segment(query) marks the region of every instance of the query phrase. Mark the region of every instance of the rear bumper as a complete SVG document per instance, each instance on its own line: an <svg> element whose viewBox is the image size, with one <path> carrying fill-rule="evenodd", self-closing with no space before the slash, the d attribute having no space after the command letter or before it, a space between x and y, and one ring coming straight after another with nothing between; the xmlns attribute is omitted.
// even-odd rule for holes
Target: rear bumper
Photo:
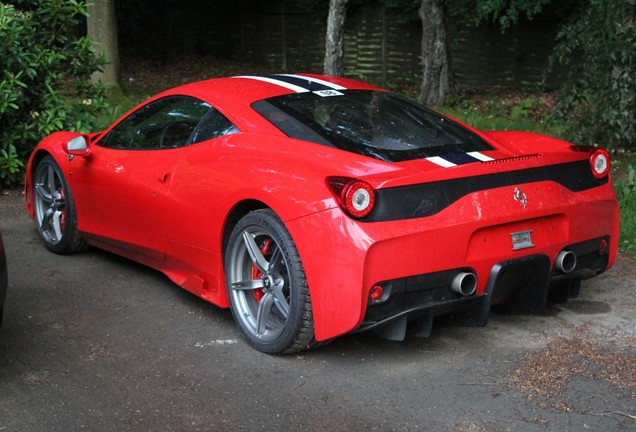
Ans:
<svg viewBox="0 0 636 432"><path fill-rule="evenodd" d="M581 281L603 272L609 264L609 251L602 246L610 243L607 236L567 246L563 249L575 253L577 261L575 268L567 273L552 267L550 258L543 254L531 255L498 263L492 267L484 292L464 297L450 289L453 278L463 272L474 272L473 269L461 268L381 282L385 295L381 301L374 301L370 299L363 322L354 332L373 330L389 340L403 340L407 333L425 338L430 335L434 316L450 314L456 323L468 326L483 326L487 324L492 304L505 304L508 309L522 313L542 313L548 300L561 302L578 295Z"/></svg>
<svg viewBox="0 0 636 432"><path fill-rule="evenodd" d="M285 223L298 247L306 273L314 314L316 339L324 340L349 332L374 328L405 317L407 321L430 320L432 316L468 309L488 309L490 305L513 300L505 287L519 285L530 276L521 272L524 265L540 266L544 280L532 285L540 290L537 309L544 307L548 289L574 284L610 268L615 260L618 246L618 207L611 183L577 193L552 182L540 182L522 187L528 201L525 208L515 199L515 187L511 186L477 192L463 197L444 210L430 217L382 222L361 223L344 216L339 209L332 209ZM471 271L478 281L473 299L461 298L448 290L448 280L461 271ZM372 286L389 282L396 300L387 306L370 306L369 299ZM552 271L559 252L572 249L577 255L578 267L567 275ZM479 319L470 318L476 325L487 320L487 312L482 312ZM528 239L520 242L516 235L530 231ZM600 238L606 238L604 250L598 253ZM532 290L528 287L508 290L520 293ZM444 284L434 280L440 277L448 279ZM524 263L515 268L511 263ZM426 289L411 289L418 285Z"/></svg>

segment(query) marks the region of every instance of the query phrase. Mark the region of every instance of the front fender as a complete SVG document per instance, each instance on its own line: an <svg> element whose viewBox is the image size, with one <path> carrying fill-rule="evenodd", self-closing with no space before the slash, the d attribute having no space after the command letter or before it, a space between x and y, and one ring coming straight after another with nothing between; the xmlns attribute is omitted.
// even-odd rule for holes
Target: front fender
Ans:
<svg viewBox="0 0 636 432"><path fill-rule="evenodd" d="M34 218L33 197L33 174L40 160L46 156L51 155L62 170L63 173L68 173L68 155L63 147L72 139L82 135L76 132L63 131L53 133L42 140L35 148L32 152L27 163L24 185L24 198L27 211L31 218ZM67 181L72 191L72 185L67 175Z"/></svg>

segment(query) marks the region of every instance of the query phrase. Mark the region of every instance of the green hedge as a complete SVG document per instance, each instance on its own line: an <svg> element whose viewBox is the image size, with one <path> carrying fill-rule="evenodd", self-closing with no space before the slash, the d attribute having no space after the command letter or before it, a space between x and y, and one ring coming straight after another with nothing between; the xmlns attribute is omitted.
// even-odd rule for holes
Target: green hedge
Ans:
<svg viewBox="0 0 636 432"><path fill-rule="evenodd" d="M583 0L580 8L561 29L553 58L565 72L565 82L559 100L559 115L571 121L571 140L583 144L597 144L604 147L636 150L636 0Z"/></svg>
<svg viewBox="0 0 636 432"><path fill-rule="evenodd" d="M86 12L86 3L72 0L18 0L11 3L0 3L0 117L0 186L9 187L21 183L24 162L38 141L52 132L63 129L88 130L92 127L104 105L105 90L90 82L90 75L104 66L104 60L95 56L91 40L86 37L71 37Z"/></svg>
<svg viewBox="0 0 636 432"><path fill-rule="evenodd" d="M615 189L621 213L620 238L619 247L636 258L636 169L630 164L627 169L627 174L625 178L621 178L615 181Z"/></svg>

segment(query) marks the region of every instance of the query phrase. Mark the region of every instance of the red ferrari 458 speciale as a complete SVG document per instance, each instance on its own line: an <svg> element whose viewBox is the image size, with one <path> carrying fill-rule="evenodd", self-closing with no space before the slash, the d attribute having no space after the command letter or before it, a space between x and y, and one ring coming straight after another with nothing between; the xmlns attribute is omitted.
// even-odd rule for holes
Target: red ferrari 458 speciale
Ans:
<svg viewBox="0 0 636 432"><path fill-rule="evenodd" d="M352 80L325 76L281 74L214 79L181 86L157 95L130 111L105 131L89 134L58 132L47 137L35 148L27 166L25 201L45 246L55 253L76 253L90 244L158 269L180 286L221 307L228 307L249 344L266 353L291 353L347 333L373 329L386 338L401 340L408 333L428 337L435 315L450 314L462 325L486 325L491 305L500 304L521 312L541 312L548 300L563 301L578 294L581 281L609 269L616 260L619 212L609 172L609 154L602 149L582 147L531 132L479 131L380 88Z"/></svg>

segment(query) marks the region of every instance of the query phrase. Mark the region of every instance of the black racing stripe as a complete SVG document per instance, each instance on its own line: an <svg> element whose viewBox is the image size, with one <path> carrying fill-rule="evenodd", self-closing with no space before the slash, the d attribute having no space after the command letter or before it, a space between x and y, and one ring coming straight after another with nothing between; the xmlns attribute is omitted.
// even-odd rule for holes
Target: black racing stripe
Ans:
<svg viewBox="0 0 636 432"><path fill-rule="evenodd" d="M317 91L332 90L335 88L329 86L312 81L309 77L305 78L301 77L280 75L274 74L264 75L267 78L273 79L295 85L306 89L312 92Z"/></svg>
<svg viewBox="0 0 636 432"><path fill-rule="evenodd" d="M468 154L464 153L458 153L456 154L440 155L441 158L457 165L461 165L469 163L480 162L480 160Z"/></svg>
<svg viewBox="0 0 636 432"><path fill-rule="evenodd" d="M553 181L574 192L578 192L603 185L608 182L608 178L596 179L591 172L588 160L556 165L464 178L376 190L375 205L371 213L360 221L365 222L374 222L400 220L431 216L443 210L464 196L475 192L502 187L545 181Z"/></svg>

